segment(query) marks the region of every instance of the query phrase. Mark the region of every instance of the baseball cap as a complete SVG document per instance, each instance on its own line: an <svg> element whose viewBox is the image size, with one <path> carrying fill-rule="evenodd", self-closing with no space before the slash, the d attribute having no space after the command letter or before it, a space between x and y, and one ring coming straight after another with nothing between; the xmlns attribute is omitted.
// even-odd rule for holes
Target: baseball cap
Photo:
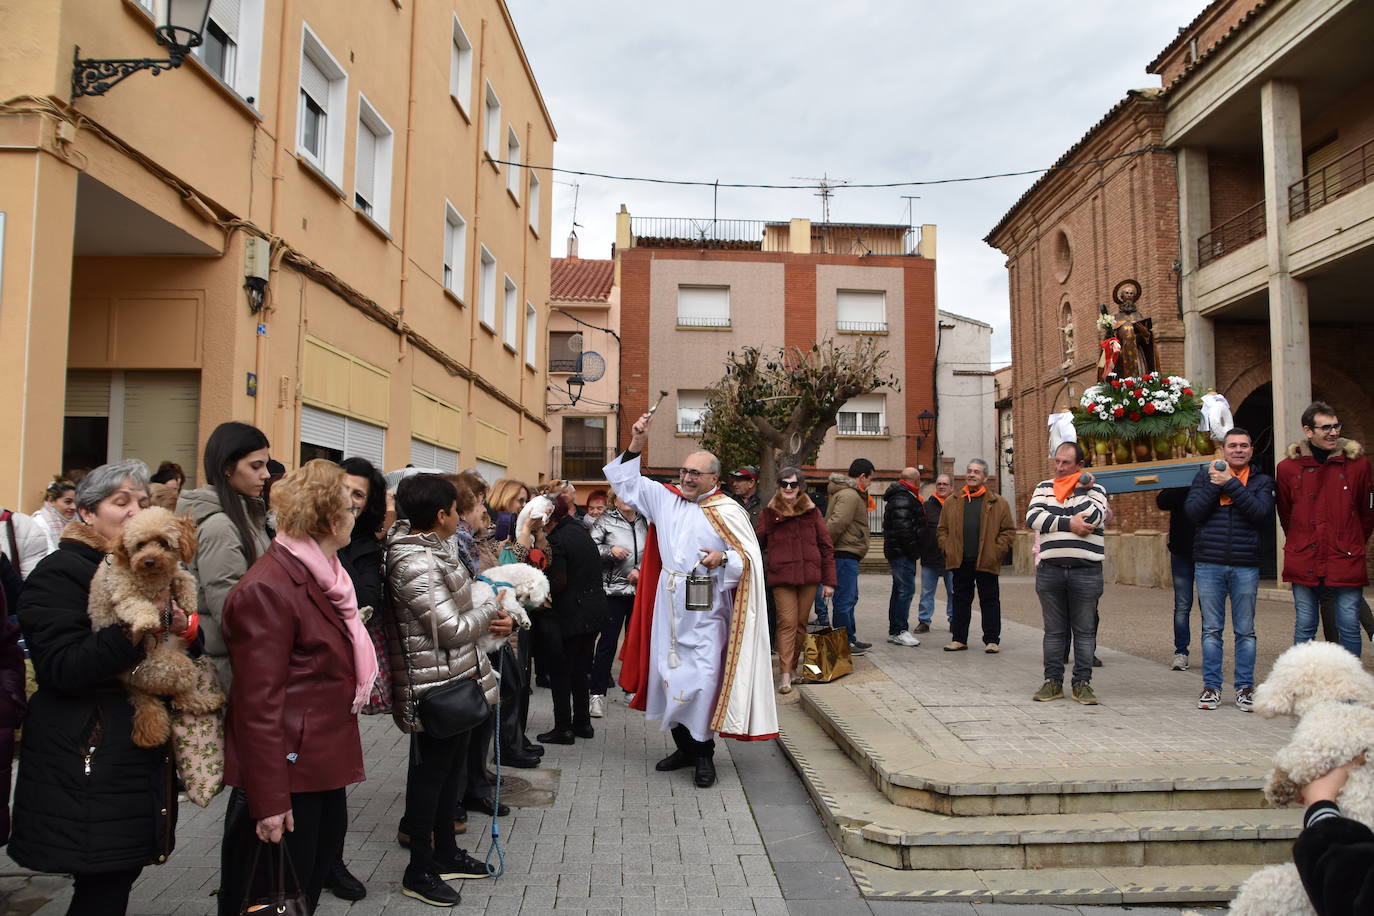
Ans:
<svg viewBox="0 0 1374 916"><path fill-rule="evenodd" d="M735 470L731 475L732 477L753 480L757 480L758 476L757 468L753 466L743 466Z"/></svg>

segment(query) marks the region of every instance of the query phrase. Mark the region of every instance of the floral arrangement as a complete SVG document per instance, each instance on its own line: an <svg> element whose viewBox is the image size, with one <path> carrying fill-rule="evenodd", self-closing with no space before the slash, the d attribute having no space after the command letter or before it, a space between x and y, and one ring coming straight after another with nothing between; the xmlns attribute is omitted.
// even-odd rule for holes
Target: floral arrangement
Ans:
<svg viewBox="0 0 1374 916"><path fill-rule="evenodd" d="M1164 436L1197 426L1201 417L1201 402L1187 378L1153 372L1140 377L1110 378L1088 388L1081 398L1079 407L1073 410L1075 427L1081 438L1134 440Z"/></svg>

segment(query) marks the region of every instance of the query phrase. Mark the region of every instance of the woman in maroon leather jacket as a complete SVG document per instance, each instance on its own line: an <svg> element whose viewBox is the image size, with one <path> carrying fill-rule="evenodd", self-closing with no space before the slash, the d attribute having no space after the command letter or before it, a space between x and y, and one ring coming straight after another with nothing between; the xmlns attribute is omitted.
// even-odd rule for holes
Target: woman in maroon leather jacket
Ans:
<svg viewBox="0 0 1374 916"><path fill-rule="evenodd" d="M345 787L365 778L357 714L367 699L376 675L376 651L359 617L353 585L335 555L350 540L355 514L341 467L318 458L274 484L271 497L279 531L271 546L234 587L224 605L222 630L234 672L226 729L225 784L235 787L227 812L222 857L220 913L238 913L247 893L247 872L258 840L276 844L284 839L312 912L329 868L339 859L347 826ZM267 891L267 871L260 865L251 893L258 897Z"/></svg>

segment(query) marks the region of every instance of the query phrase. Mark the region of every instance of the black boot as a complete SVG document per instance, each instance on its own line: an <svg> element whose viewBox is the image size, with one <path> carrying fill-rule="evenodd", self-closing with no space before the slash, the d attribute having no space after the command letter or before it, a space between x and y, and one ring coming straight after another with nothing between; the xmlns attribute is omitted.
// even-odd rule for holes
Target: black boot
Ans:
<svg viewBox="0 0 1374 916"><path fill-rule="evenodd" d="M340 859L331 866L325 881L325 887L335 896L343 900L354 901L364 899L367 894L366 886L357 878L349 872L344 862Z"/></svg>

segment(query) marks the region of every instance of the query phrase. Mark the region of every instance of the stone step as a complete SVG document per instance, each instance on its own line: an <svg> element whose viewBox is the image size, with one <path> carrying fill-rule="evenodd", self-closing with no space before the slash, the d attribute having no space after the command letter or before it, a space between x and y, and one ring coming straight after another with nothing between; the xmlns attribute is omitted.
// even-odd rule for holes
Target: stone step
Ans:
<svg viewBox="0 0 1374 916"><path fill-rule="evenodd" d="M894 805L946 815L960 816L1081 814L1102 812L1252 809L1261 807L1263 776L1252 767L1229 765L1158 767L1033 767L999 768L939 757L927 746L940 739L933 734L920 741L899 728L839 683L800 686L799 706L857 766L874 787Z"/></svg>
<svg viewBox="0 0 1374 916"><path fill-rule="evenodd" d="M866 897L1013 902L1082 903L1215 902L1232 898L1241 882L1261 864L1286 861L1299 828L1301 811L1231 810L963 817L934 814L893 804L796 704L779 707L781 746L801 775L828 832L846 859Z"/></svg>

